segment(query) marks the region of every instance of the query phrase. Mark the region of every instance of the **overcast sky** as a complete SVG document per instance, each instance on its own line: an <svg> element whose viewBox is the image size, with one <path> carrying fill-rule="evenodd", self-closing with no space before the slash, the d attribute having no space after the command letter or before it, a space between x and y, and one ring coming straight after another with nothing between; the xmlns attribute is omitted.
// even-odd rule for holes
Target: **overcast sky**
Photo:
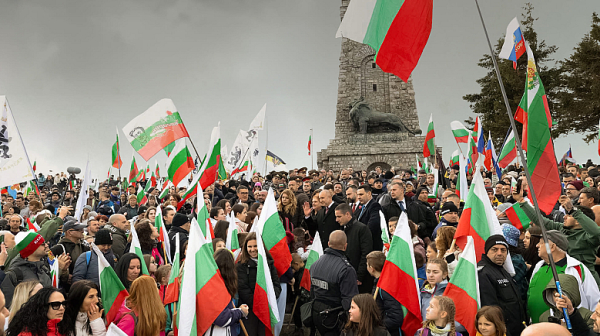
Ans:
<svg viewBox="0 0 600 336"><path fill-rule="evenodd" d="M212 127L220 121L223 143L230 147L239 129L245 129L263 104L267 103L267 130L260 134L263 149L268 131L268 148L288 163L288 167L311 166L306 147L310 128L314 128L313 144L316 151L324 148L333 137L337 94L340 41L335 35L339 22L340 0L295 0L112 1L31 0L27 1L3 1L0 13L0 94L6 94L32 162L37 159L38 172L63 171L69 166L84 167L89 156L94 177L104 178L111 163L111 147L115 138L115 127L119 128L162 98L172 98L179 111L201 156L206 151ZM421 128L426 129L429 116L432 112L439 144L444 144L444 159L456 148L448 125L451 120L463 120L473 115L462 96L480 90L475 81L486 73L476 65L482 55L489 52L473 0L435 1L432 34L413 76ZM536 0L534 16L540 17L535 26L540 38L559 47L556 59L566 58L591 27L591 12L600 10L599 0L567 2L560 0ZM524 0L480 0L482 9L492 40L502 37L511 18L521 15ZM575 157L580 163L589 158L598 161L597 144L585 145L579 134L556 139L556 150L560 157L571 143ZM125 164L121 174L127 175L133 150L121 133L121 148ZM162 165L166 158L162 152L155 156Z"/></svg>

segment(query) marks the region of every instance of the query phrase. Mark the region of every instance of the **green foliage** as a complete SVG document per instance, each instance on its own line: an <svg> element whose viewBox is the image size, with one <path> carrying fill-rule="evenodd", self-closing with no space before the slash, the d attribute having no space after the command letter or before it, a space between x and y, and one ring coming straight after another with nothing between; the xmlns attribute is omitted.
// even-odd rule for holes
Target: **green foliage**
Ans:
<svg viewBox="0 0 600 336"><path fill-rule="evenodd" d="M585 142L589 142L597 137L598 131L598 121L600 117L600 19L597 14L593 12L591 30L574 49L574 53L568 58L561 62L561 78L563 89L559 92L557 97L560 104L559 112L555 118L557 122L555 129L558 134L563 135L571 133L583 133Z"/></svg>
<svg viewBox="0 0 600 336"><path fill-rule="evenodd" d="M482 78L478 79L477 83L481 86L481 92L466 95L462 98L469 102L471 109L480 117L484 131L491 131L492 139L498 152L510 126L510 122L508 118L504 101L491 56L486 53L477 65L487 70L487 74ZM560 71L551 56L559 49L553 45L547 45L544 40L539 41L533 25L537 18L533 18L533 6L528 2L523 8L524 12L520 23L522 32L532 51L536 60L541 79L544 85L553 119L557 116L554 108L557 104L555 97L560 88L561 81L560 76ZM513 67L513 62L509 60L499 59L498 55L504 42L504 36L497 41L494 47L500 71L512 112L514 113L525 91L525 86L527 70L527 55L525 54L518 60L516 71ZM465 123L473 125L474 121L472 117ZM519 136L521 133L521 125L517 122Z"/></svg>

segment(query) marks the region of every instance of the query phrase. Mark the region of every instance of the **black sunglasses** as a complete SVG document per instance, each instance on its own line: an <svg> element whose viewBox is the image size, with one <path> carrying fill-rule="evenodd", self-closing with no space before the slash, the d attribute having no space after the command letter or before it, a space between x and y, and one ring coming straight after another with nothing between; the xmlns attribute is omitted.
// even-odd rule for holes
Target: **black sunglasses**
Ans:
<svg viewBox="0 0 600 336"><path fill-rule="evenodd" d="M53 301L55 302L49 302L48 305L54 310L59 310L61 305L66 308L66 305L67 301L61 301L63 302L57 301Z"/></svg>

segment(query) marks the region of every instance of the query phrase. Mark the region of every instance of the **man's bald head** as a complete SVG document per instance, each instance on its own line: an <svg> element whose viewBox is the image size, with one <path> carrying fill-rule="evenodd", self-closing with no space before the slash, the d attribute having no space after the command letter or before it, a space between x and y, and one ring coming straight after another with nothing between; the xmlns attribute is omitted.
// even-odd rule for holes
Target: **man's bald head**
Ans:
<svg viewBox="0 0 600 336"><path fill-rule="evenodd" d="M564 327L558 324L546 322L540 323L533 324L527 327L521 334L521 336L532 336L536 335L555 336L571 336L570 332Z"/></svg>
<svg viewBox="0 0 600 336"><path fill-rule="evenodd" d="M328 244L330 248L338 250L345 251L346 250L347 242L347 237L344 231L338 230L331 232L329 239L329 243Z"/></svg>
<svg viewBox="0 0 600 336"><path fill-rule="evenodd" d="M329 190L324 190L320 192L319 196L319 200L323 206L327 207L331 204L333 195L331 191Z"/></svg>

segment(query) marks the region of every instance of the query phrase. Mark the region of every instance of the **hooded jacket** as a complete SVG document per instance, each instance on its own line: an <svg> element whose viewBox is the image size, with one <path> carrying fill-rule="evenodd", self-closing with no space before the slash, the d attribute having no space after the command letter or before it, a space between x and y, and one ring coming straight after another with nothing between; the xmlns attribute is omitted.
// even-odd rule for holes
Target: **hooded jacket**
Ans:
<svg viewBox="0 0 600 336"><path fill-rule="evenodd" d="M97 255L92 251L88 251L81 254L76 260L74 268L72 282L74 283L80 280L88 280L93 282L100 286L99 280L98 259ZM106 253L103 253L105 258L114 269L117 259L110 248ZM88 260L88 254L89 256L89 263Z"/></svg>
<svg viewBox="0 0 600 336"><path fill-rule="evenodd" d="M420 289L421 303L421 307L422 319L425 320L426 310L428 307L432 298L435 296L442 296L448 284L448 280L444 280L437 284L434 288L428 289L425 288L426 284Z"/></svg>
<svg viewBox="0 0 600 336"><path fill-rule="evenodd" d="M115 255L119 258L125 253L125 248L127 244L127 237L125 231L111 224L108 224L103 227L111 232L113 240L112 250Z"/></svg>
<svg viewBox="0 0 600 336"><path fill-rule="evenodd" d="M37 280L45 287L51 287L52 283L50 275L50 270L45 257L44 260L33 262L26 260L18 256L12 262L6 273L6 276L0 287L5 296L6 301L5 306L10 307L16 285L22 281L31 280ZM13 270L18 269L17 272Z"/></svg>
<svg viewBox="0 0 600 336"><path fill-rule="evenodd" d="M570 299L574 307L578 307L581 303L581 294L579 291L579 286L577 280L574 276L566 274L558 274L559 279L563 293ZM552 279L548 284L542 294L545 303L550 309L542 314L540 317L540 322L548 322L549 315L562 319L563 315L562 311L555 306L553 296L556 289L556 284ZM591 329L594 325L594 321L590 319L592 312L584 307L580 307L578 310L582 318L586 321L589 328ZM550 315L550 311L552 311L552 315Z"/></svg>
<svg viewBox="0 0 600 336"><path fill-rule="evenodd" d="M69 254L72 260L77 260L81 254L85 253L85 252L89 251L89 247L84 245L81 241L77 243L75 243L64 236L58 243L57 245L53 246L51 250L54 255L58 256L64 253ZM75 263L71 263L69 267L69 273L73 274Z"/></svg>

